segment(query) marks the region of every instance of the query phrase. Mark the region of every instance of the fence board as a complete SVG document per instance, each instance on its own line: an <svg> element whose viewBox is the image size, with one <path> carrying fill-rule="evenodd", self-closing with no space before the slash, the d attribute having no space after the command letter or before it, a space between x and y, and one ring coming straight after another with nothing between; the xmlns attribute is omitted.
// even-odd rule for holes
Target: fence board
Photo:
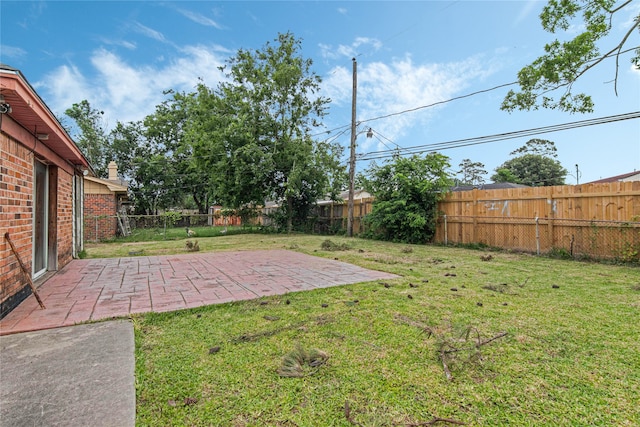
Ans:
<svg viewBox="0 0 640 427"><path fill-rule="evenodd" d="M439 209L446 215L459 216L550 218L557 218L581 220L631 221L640 216L640 182L619 182L600 184L585 184L577 186L534 187L488 190L477 189L470 191L450 193L439 205Z"/></svg>

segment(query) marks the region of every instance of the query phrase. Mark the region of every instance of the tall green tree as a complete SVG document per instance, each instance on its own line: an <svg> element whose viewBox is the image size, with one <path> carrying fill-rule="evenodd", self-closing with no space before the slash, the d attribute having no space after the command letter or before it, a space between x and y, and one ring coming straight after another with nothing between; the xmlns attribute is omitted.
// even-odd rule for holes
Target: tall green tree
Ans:
<svg viewBox="0 0 640 427"><path fill-rule="evenodd" d="M65 111L65 115L72 119L75 123L70 132L74 140L93 168L98 177L107 178L107 165L111 161L105 157L108 149L108 140L104 122L103 111L93 108L86 99L78 103L75 103Z"/></svg>
<svg viewBox="0 0 640 427"><path fill-rule="evenodd" d="M124 123L118 122L109 134L109 148L106 156L118 164L118 172L128 184L130 198L137 214L156 214L160 208L166 207L170 203L165 197L163 177L165 176L167 160L163 154L146 137L146 129L141 121Z"/></svg>
<svg viewBox="0 0 640 427"><path fill-rule="evenodd" d="M460 169L457 174L461 175L461 183L464 185L480 185L485 183L484 176L488 173L485 169L485 165L480 162L473 162L469 159L463 159L459 165Z"/></svg>
<svg viewBox="0 0 640 427"><path fill-rule="evenodd" d="M155 177L147 176L148 184L157 189L155 197L160 208L183 207L190 199L196 205L200 213L207 213L209 201L209 174L198 167L194 158L193 147L188 142L186 132L192 108L193 94L175 93L169 90L170 97L157 106L155 112L144 119L144 135L147 144L151 149L151 154L161 172ZM145 167L150 172L157 167Z"/></svg>
<svg viewBox="0 0 640 427"><path fill-rule="evenodd" d="M337 190L343 182L344 169L337 161L340 149L338 145L318 142L311 137L312 130L321 125L329 100L319 95L321 79L311 70L312 62L301 55L301 41L290 33L282 34L259 50L241 50L229 60L224 70L228 79L215 90L202 86L198 89L196 103L198 112L190 123L189 137L200 162L209 171L215 199L230 208L238 208L248 205L263 205L266 199L281 202L287 218L287 228L291 230L296 220L302 220L309 207L331 190Z"/></svg>
<svg viewBox="0 0 640 427"><path fill-rule="evenodd" d="M118 167L118 173L128 181L130 181L135 178L136 174L137 165L146 160L146 152L142 149L145 145L144 141L142 123L140 122L129 122L127 123L117 122L115 127L109 133L107 137L109 142L105 151L105 158L116 163Z"/></svg>
<svg viewBox="0 0 640 427"><path fill-rule="evenodd" d="M539 109L540 107L580 113L592 112L594 105L592 99L587 93L572 93L572 86L581 76L608 59L612 59L615 64L611 68L611 75L617 92L618 69L622 55L629 50L635 51L635 55L631 60L635 67L640 68L640 50L638 36L640 32L640 15L631 0L550 0L543 10L540 16L542 27L550 33L564 32L569 34L569 30L580 28L579 34L567 41L557 39L545 45L545 53L518 73L519 91L510 90L502 103L502 109L507 111ZM621 39L608 37L613 28L623 28L624 32ZM605 46L603 54L600 50L600 46ZM629 12L633 18L629 19Z"/></svg>
<svg viewBox="0 0 640 427"><path fill-rule="evenodd" d="M534 154L548 157L557 158L557 149L554 142L549 140L535 138L526 142L525 145L511 152L510 155Z"/></svg>
<svg viewBox="0 0 640 427"><path fill-rule="evenodd" d="M430 153L424 156L417 155L406 157L397 156L380 166L374 163L368 170L368 177L365 188L375 196L371 214L365 219L369 225L368 233L374 238L398 242L413 243L425 243L431 240L435 234L437 215L437 204L446 194L453 182L447 170L450 166L448 157L438 153Z"/></svg>
<svg viewBox="0 0 640 427"><path fill-rule="evenodd" d="M568 172L555 157L557 157L555 144L551 141L538 139L533 139L528 141L525 145L510 153L515 157L505 162L496 169L496 173L492 177L493 182L509 182L522 184L532 186L544 186L563 185Z"/></svg>

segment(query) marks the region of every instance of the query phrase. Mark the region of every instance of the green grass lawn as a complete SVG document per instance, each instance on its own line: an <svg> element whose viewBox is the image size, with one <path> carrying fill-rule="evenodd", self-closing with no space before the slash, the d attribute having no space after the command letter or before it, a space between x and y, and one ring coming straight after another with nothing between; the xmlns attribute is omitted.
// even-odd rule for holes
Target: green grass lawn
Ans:
<svg viewBox="0 0 640 427"><path fill-rule="evenodd" d="M638 268L557 260L528 255L430 246L416 246L331 237L332 243L349 245L349 250L331 251L322 250L323 236L236 235L198 239L202 251L284 248L402 275L394 281L356 284L169 313L144 315L134 318L136 348L137 424L141 426L390 426L454 425L453 421L475 426L640 426L640 272ZM277 372L285 356L297 347L322 350L329 355L325 365L303 368L304 377L282 377ZM184 252L184 240L134 244L147 255ZM88 247L88 256L121 256L122 243Z"/></svg>
<svg viewBox="0 0 640 427"><path fill-rule="evenodd" d="M154 228L143 228L133 229L130 236L116 238L118 243L152 242L153 241L180 240L188 237L187 233L187 227L171 227L169 228L158 227ZM195 233L191 239L199 239L209 237L215 237L225 235L230 235L250 232L257 228L252 227L232 226L225 227L223 226L193 226L188 229Z"/></svg>

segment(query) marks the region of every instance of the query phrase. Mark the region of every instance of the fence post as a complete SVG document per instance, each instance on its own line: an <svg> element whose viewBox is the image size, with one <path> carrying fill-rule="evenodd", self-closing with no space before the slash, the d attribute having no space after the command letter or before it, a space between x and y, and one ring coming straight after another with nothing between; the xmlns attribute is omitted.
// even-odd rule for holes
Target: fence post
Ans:
<svg viewBox="0 0 640 427"><path fill-rule="evenodd" d="M472 242L469 242L474 244L478 242L477 236L478 222L478 189L474 188L472 191L473 200L472 209L473 220L472 231Z"/></svg>
<svg viewBox="0 0 640 427"><path fill-rule="evenodd" d="M447 220L447 216L445 213L443 217L444 219L444 243L446 247L448 244L448 237Z"/></svg>
<svg viewBox="0 0 640 427"><path fill-rule="evenodd" d="M549 202L548 229L550 245L549 249L553 249L556 245L554 233L554 220L556 217L556 204L554 201L554 186L549 186L549 194L548 198Z"/></svg>
<svg viewBox="0 0 640 427"><path fill-rule="evenodd" d="M536 228L535 226L536 234L536 251L537 255L540 255L540 243L539 224L539 219L536 215L535 220Z"/></svg>

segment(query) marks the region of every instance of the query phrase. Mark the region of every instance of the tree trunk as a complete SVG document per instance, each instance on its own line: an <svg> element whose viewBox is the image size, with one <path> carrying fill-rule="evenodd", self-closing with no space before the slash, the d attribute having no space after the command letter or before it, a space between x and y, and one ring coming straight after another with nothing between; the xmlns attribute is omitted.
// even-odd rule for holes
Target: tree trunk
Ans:
<svg viewBox="0 0 640 427"><path fill-rule="evenodd" d="M291 196L287 196L287 230L289 234L292 232L293 225L292 221L293 213L293 199Z"/></svg>
<svg viewBox="0 0 640 427"><path fill-rule="evenodd" d="M202 198L200 198L196 192L193 192L192 195L195 203L198 209L198 213L201 214L207 214L208 208L206 205L206 197Z"/></svg>

